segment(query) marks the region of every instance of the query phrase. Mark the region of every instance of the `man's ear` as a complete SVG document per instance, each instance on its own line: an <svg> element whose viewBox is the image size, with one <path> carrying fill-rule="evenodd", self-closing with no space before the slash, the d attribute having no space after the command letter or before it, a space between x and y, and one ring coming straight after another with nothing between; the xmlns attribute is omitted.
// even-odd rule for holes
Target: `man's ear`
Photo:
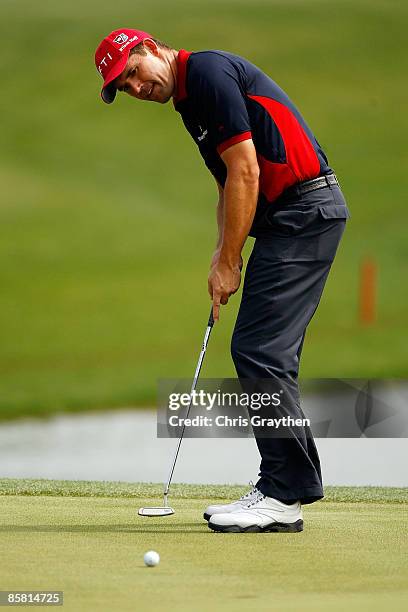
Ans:
<svg viewBox="0 0 408 612"><path fill-rule="evenodd" d="M149 51L154 55L158 56L159 54L159 49L156 43L151 39L148 38L143 41L144 46L147 47L148 51Z"/></svg>

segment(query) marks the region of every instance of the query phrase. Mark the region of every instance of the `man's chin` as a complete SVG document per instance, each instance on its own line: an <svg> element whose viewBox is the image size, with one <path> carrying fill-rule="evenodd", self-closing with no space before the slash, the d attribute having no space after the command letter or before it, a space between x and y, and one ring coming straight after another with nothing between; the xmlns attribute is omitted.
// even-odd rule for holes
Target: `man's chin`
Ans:
<svg viewBox="0 0 408 612"><path fill-rule="evenodd" d="M162 104L166 104L172 97L172 95L170 94L165 94L161 96L160 99L156 100L154 100Z"/></svg>

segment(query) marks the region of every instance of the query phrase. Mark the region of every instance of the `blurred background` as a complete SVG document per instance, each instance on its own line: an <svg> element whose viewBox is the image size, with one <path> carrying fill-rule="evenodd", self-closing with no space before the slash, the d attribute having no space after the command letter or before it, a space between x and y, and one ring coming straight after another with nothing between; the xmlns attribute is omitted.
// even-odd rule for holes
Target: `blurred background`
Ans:
<svg viewBox="0 0 408 612"><path fill-rule="evenodd" d="M407 376L408 243L406 237L408 214L405 184L407 165L407 84L406 71L408 5L401 0L187 0L136 2L118 0L112 5L91 0L31 3L27 0L2 0L0 10L2 96L1 100L0 315L0 416L4 427L15 426L14 419L43 417L60 418L62 413L108 410L156 406L157 378L189 377L193 374L210 304L207 292L207 273L216 236L215 211L217 196L215 185L171 102L165 106L141 103L123 95L110 107L99 100L101 80L94 66L93 54L102 37L120 26L144 29L179 50L223 49L245 56L276 80L295 102L322 145L340 181L352 214L317 314L308 329L301 367L302 377L348 377L403 378ZM220 378L235 375L228 346L239 302L238 293L223 310L208 350L203 376ZM362 315L361 292L364 284L371 287L371 315ZM17 449L9 430L4 430L3 443ZM369 260L368 280L361 271Z"/></svg>

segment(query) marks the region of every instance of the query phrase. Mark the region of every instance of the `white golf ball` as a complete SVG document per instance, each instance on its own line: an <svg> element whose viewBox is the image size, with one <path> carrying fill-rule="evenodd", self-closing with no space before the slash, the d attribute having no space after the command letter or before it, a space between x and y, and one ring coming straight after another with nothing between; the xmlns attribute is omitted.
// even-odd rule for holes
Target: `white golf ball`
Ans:
<svg viewBox="0 0 408 612"><path fill-rule="evenodd" d="M149 567L153 567L157 565L160 561L160 557L158 553L154 551L149 551L145 553L144 557L144 561L145 565Z"/></svg>

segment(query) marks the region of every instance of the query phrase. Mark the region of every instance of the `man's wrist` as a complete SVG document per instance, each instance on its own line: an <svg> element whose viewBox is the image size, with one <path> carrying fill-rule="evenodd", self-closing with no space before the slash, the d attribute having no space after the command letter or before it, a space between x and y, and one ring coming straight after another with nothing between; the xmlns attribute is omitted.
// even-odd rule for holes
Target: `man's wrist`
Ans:
<svg viewBox="0 0 408 612"><path fill-rule="evenodd" d="M219 263L223 264L227 266L232 269L240 266L241 261L241 257L240 253L232 253L225 250L221 247L219 254L219 260L218 258Z"/></svg>

